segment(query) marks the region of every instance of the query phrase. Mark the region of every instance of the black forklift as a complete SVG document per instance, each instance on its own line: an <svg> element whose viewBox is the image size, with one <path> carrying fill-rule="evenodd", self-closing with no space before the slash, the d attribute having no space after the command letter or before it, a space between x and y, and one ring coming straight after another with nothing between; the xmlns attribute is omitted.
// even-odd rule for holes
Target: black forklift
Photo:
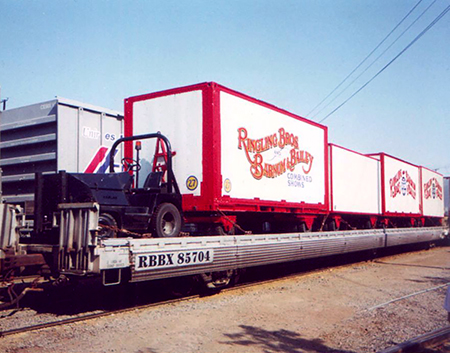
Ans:
<svg viewBox="0 0 450 353"><path fill-rule="evenodd" d="M34 235L51 234L53 227L54 217L60 204L75 203L96 203L100 206L99 224L101 228L100 235L106 237L176 237L180 235L182 224L182 197L172 169L172 160L173 154L169 140L160 132L121 138L116 141L111 148L109 163L109 173L101 174L68 173L64 171L55 174L47 175L36 173L34 224ZM142 187L138 186L139 172L141 168L139 158L140 140L157 139L157 146L163 146L165 163L158 165L154 164L151 172L146 176ZM132 143L136 141L135 146L137 153L136 159L126 157L122 159L122 167L123 171L115 173L114 157L118 146L123 143Z"/></svg>

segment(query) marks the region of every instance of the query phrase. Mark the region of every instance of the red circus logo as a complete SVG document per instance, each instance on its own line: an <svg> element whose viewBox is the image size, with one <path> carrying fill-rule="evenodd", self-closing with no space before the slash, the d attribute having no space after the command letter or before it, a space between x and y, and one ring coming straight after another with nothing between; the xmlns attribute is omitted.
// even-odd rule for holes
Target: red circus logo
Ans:
<svg viewBox="0 0 450 353"><path fill-rule="evenodd" d="M435 199L437 198L441 200L443 199L443 189L436 178L431 178L428 182L423 185L424 189L424 195L425 199Z"/></svg>
<svg viewBox="0 0 450 353"><path fill-rule="evenodd" d="M248 133L246 128L242 127L238 129L238 149L244 150L247 159L250 164L250 172L255 179L259 180L263 177L271 178L275 178L289 171L294 171L297 164L302 164L303 173L308 174L311 170L314 157L312 154L304 150L300 150L299 145L299 137L288 132L282 127L277 132L259 139L253 139L248 137ZM263 153L271 149L276 149L281 150L285 148L290 148L288 157L282 159L275 163L268 163L264 161Z"/></svg>
<svg viewBox="0 0 450 353"><path fill-rule="evenodd" d="M397 195L406 196L410 195L413 199L416 199L416 185L406 170L402 170L400 169L393 178L390 179L390 194L392 198L395 198Z"/></svg>

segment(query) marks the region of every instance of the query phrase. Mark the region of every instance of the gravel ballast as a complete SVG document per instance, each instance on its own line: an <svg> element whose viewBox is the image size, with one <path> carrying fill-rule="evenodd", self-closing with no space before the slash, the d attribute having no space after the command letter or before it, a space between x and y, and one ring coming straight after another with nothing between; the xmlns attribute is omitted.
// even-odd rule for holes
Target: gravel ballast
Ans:
<svg viewBox="0 0 450 353"><path fill-rule="evenodd" d="M382 258L377 260L297 276L210 296L167 305L129 312L83 322L0 338L0 351L11 353L42 352L135 352L146 353L189 352L375 352L425 333L448 325L446 312L442 309L446 290L443 285L450 282L450 250L447 246ZM22 321L31 323L42 319L42 314L27 310L10 316L6 312L0 320L1 329L6 330Z"/></svg>

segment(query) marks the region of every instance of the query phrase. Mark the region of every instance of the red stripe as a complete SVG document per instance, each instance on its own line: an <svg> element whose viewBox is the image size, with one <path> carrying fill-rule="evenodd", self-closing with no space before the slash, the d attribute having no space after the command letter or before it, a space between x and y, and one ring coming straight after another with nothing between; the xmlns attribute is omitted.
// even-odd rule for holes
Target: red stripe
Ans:
<svg viewBox="0 0 450 353"><path fill-rule="evenodd" d="M100 147L96 154L95 155L86 169L84 173L94 173L97 168L102 160L103 160L106 154L108 149L105 147Z"/></svg>

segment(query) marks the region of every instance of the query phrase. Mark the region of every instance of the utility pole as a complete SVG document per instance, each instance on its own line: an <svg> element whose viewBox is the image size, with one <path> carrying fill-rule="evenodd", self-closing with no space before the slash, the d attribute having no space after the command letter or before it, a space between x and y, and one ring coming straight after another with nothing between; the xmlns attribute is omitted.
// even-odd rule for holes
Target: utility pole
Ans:
<svg viewBox="0 0 450 353"><path fill-rule="evenodd" d="M10 98L1 99L1 85L0 88L0 105L1 103L3 108L2 109L3 111L6 110L6 103L9 99Z"/></svg>

